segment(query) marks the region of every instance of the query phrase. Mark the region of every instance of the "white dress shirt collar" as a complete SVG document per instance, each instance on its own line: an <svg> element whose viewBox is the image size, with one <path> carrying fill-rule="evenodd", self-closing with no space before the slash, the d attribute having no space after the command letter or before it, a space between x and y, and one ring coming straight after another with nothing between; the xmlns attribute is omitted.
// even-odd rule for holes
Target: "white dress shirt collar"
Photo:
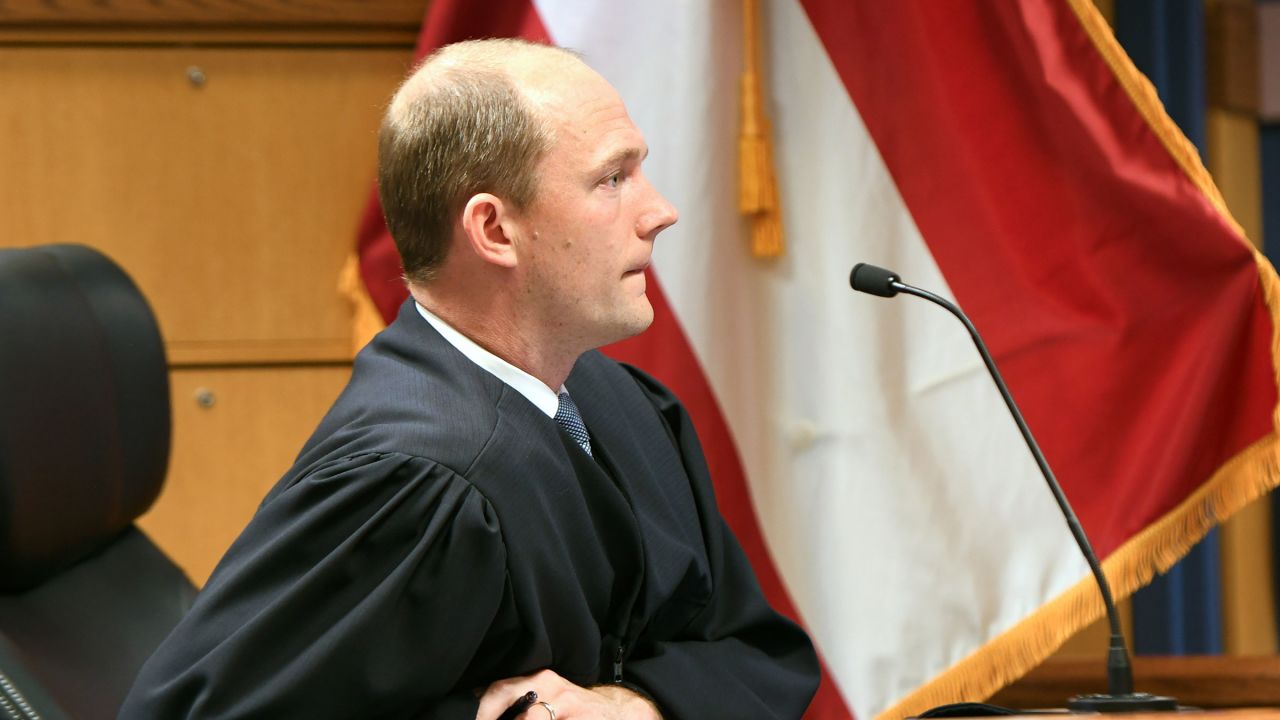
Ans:
<svg viewBox="0 0 1280 720"><path fill-rule="evenodd" d="M415 302L415 306L424 319L429 323L452 345L470 360L518 392L549 417L554 418L559 404L558 394L541 381L480 346L421 305ZM563 384L560 391L565 392Z"/></svg>

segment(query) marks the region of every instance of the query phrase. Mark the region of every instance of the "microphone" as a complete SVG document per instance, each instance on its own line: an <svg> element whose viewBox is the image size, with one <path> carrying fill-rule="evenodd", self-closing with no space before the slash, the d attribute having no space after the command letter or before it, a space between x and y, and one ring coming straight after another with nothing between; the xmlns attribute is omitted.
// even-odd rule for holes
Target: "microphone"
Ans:
<svg viewBox="0 0 1280 720"><path fill-rule="evenodd" d="M901 282L900 277L893 271L865 263L857 263L850 273L850 285L854 290L882 297L895 297L899 292L917 296L943 307L964 324L1065 518L1070 531L1086 560L1099 587L1109 620L1110 634L1107 662L1108 693L1080 695L1070 698L1066 704L1074 712L1136 712L1177 710L1179 706L1175 698L1133 692L1132 667L1109 585L1098 560L1072 508L1042 453L975 326L956 305L933 293Z"/></svg>
<svg viewBox="0 0 1280 720"><path fill-rule="evenodd" d="M854 290L882 297L895 297L899 291L895 286L899 280L898 276L891 271L880 267L859 262L853 269L850 276L850 285Z"/></svg>

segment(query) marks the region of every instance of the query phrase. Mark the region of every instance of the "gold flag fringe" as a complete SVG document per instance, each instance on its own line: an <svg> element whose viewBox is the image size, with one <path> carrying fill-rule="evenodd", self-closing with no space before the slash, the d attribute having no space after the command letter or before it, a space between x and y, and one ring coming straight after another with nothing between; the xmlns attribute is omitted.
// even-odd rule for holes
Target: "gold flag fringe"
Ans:
<svg viewBox="0 0 1280 720"><path fill-rule="evenodd" d="M774 167L771 125L764 114L762 98L762 81L759 65L758 0L743 0L744 26L744 70L740 82L741 108L741 125L739 139L739 211L750 218L752 252L756 257L769 258L781 255L784 243Z"/></svg>
<svg viewBox="0 0 1280 720"><path fill-rule="evenodd" d="M1181 559L1209 530L1280 484L1280 405L1272 413L1273 431L1223 464L1208 481L1173 510L1125 543L1102 563L1117 600L1128 596ZM1080 630L1105 614L1094 579L1087 577L878 715L878 720L894 720L919 713L931 707L960 700L983 700L1031 670ZM1066 0L1131 100L1179 166L1253 254L1258 271L1260 288L1274 325L1271 346L1274 380L1280 388L1280 281L1272 264L1249 243L1243 230L1231 214L1194 147L1169 118L1149 81L1137 71L1090 0Z"/></svg>
<svg viewBox="0 0 1280 720"><path fill-rule="evenodd" d="M338 287L339 294L350 302L353 310L352 323L352 356L359 352L385 325L372 300L369 295L359 271L359 257L354 251L349 255L340 272Z"/></svg>

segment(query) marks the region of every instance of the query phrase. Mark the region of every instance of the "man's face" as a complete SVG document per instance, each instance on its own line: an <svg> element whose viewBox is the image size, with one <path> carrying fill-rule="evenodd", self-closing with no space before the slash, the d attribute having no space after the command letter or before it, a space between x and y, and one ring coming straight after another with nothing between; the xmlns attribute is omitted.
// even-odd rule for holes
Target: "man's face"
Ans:
<svg viewBox="0 0 1280 720"><path fill-rule="evenodd" d="M537 198L521 216L524 231L520 258L526 274L525 292L530 311L537 312L557 343L581 351L629 337L642 331L653 321L653 310L647 298L644 270L649 264L656 234L677 220L677 212L651 185L640 169L648 148L615 91L599 76L585 70L560 80L554 92L542 96L542 107L556 134L552 147L541 162Z"/></svg>

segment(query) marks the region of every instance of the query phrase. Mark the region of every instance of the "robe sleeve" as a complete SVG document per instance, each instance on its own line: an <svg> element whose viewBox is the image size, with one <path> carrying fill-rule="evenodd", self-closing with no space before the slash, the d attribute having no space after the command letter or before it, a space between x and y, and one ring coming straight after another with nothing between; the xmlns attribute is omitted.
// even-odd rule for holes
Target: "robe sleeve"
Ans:
<svg viewBox="0 0 1280 720"><path fill-rule="evenodd" d="M804 631L768 606L744 552L717 509L706 464L690 419L675 397L655 380L633 368L629 368L662 415L680 451L698 503L712 575L713 589L710 601L676 638L638 643L625 665L625 679L653 698L667 720L801 719L817 688L821 672L813 646Z"/></svg>
<svg viewBox="0 0 1280 720"><path fill-rule="evenodd" d="M427 715L433 718L474 720L477 701L467 689L470 677L487 674L486 659L501 654L485 638L509 595L505 550L494 509L472 485L447 468L424 458L380 453L343 458L324 465L272 493L221 562L191 610L144 666L121 712L120 718L389 718Z"/></svg>

